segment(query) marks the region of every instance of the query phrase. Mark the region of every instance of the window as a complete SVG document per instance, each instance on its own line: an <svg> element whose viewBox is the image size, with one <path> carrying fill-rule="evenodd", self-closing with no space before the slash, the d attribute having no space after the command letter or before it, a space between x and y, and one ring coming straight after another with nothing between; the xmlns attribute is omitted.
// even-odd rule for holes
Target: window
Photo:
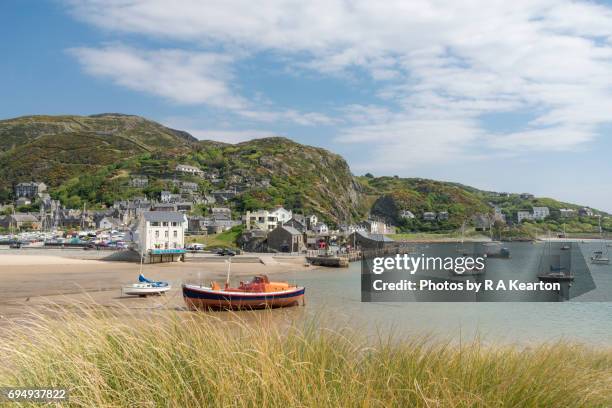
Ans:
<svg viewBox="0 0 612 408"><path fill-rule="evenodd" d="M178 226L178 223L177 222L173 222L170 224L174 227Z"/></svg>
<svg viewBox="0 0 612 408"><path fill-rule="evenodd" d="M158 238L159 238L159 231L155 231L155 237Z"/></svg>
<svg viewBox="0 0 612 408"><path fill-rule="evenodd" d="M156 226L156 227L160 225L160 223L158 222L151 222L151 226Z"/></svg>
<svg viewBox="0 0 612 408"><path fill-rule="evenodd" d="M165 238L168 238L169 236L169 232L167 231L165 231Z"/></svg>
<svg viewBox="0 0 612 408"><path fill-rule="evenodd" d="M175 230L174 233L174 238L177 238L178 236L178 231Z"/></svg>
<svg viewBox="0 0 612 408"><path fill-rule="evenodd" d="M165 227L168 226L168 222L163 222L163 226Z"/></svg>

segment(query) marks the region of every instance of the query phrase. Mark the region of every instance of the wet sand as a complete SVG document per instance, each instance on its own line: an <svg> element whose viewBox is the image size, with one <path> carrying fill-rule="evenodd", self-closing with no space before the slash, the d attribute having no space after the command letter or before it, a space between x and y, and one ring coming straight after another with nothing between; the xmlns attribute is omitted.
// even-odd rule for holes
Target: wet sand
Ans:
<svg viewBox="0 0 612 408"><path fill-rule="evenodd" d="M175 310L184 307L180 286L183 282L208 284L212 280L224 283L228 265L219 258L188 258L186 262L180 262L160 264L146 264L142 266L143 274L151 279L169 281L173 287L166 295L143 298L122 295L121 286L136 282L141 266L136 263L96 261L67 258L56 255L40 255L0 253L0 320L17 318L33 311L42 310L49 305L67 306L81 302L91 302L110 307L125 307L132 309L166 308ZM267 265L253 260L242 262L238 258L231 266L232 283L248 279L256 274L269 274L306 270L304 257L286 257L280 258L268 259Z"/></svg>

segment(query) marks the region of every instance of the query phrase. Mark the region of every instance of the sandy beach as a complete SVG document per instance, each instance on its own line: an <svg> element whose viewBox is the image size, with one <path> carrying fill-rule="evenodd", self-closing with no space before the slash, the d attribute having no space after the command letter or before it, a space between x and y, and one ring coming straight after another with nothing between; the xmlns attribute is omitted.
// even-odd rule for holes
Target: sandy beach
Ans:
<svg viewBox="0 0 612 408"><path fill-rule="evenodd" d="M135 263L77 259L72 254L63 257L61 253L45 254L14 253L14 251L1 251L0 256L0 320L18 317L51 304L68 305L84 301L111 307L116 306L141 309L152 308L166 308L175 309L184 307L180 286L184 282L201 282L208 284L211 280L224 281L228 265L219 257L188 258L185 262L142 265L143 274L152 279L169 281L174 288L163 296L156 296L145 298L122 296L121 286L136 282L140 268L139 264ZM243 258L237 257L231 266L232 282L242 279L248 279L256 274L266 274L271 275L281 272L289 272L306 269L304 257L264 257L265 265L255 257Z"/></svg>

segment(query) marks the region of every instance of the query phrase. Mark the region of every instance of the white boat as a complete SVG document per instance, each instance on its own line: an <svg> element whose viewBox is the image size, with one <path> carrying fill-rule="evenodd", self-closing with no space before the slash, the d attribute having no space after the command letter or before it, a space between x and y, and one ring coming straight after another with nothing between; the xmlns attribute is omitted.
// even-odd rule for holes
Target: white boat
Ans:
<svg viewBox="0 0 612 408"><path fill-rule="evenodd" d="M145 297L149 295L160 295L167 292L171 289L171 285L164 286L160 286L153 283L140 282L125 286L122 289L123 294L126 295Z"/></svg>

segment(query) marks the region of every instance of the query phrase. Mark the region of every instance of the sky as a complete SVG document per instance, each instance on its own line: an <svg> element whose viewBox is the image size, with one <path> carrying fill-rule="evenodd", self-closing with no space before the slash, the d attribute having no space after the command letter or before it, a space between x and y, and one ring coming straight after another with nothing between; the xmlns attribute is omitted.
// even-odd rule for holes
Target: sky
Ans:
<svg viewBox="0 0 612 408"><path fill-rule="evenodd" d="M535 193L612 212L612 8L611 2L548 0L378 1L104 0L3 0L0 4L0 119L33 114L87 114L114 112L140 115L171 127L187 131L197 137L234 143L260 137L285 136L302 143L323 147L345 156L354 174L394 175L455 181L486 190Z"/></svg>

